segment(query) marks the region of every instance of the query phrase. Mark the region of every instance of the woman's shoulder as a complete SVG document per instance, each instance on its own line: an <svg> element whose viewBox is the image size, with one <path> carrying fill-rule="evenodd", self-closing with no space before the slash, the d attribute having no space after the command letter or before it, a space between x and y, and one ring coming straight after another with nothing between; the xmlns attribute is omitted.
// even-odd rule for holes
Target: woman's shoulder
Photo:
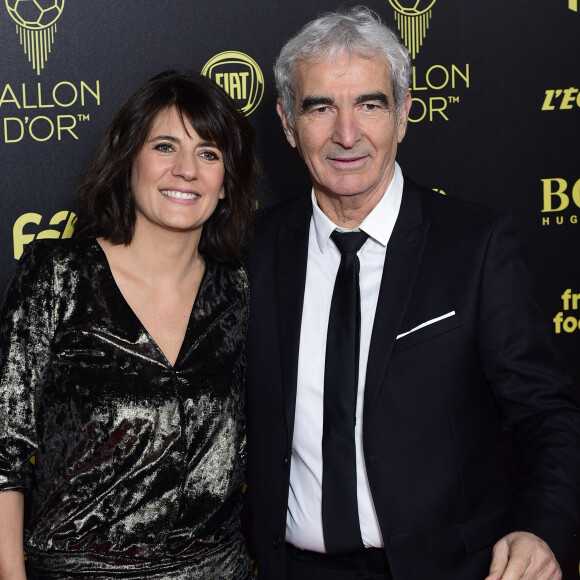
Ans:
<svg viewBox="0 0 580 580"><path fill-rule="evenodd" d="M36 240L27 245L17 264L11 279L5 291L3 307L4 311L17 310L23 303L32 304L41 304L48 300L54 309L55 301L65 301L71 297L71 290L77 286L80 279L89 277L94 269L95 260L91 258L91 253L98 252L100 248L95 240L74 238L72 239L44 239Z"/></svg>
<svg viewBox="0 0 580 580"><path fill-rule="evenodd" d="M218 264L223 274L235 280L243 281L247 281L248 277L247 270L242 261L238 259L233 261L215 262L215 264Z"/></svg>
<svg viewBox="0 0 580 580"><path fill-rule="evenodd" d="M65 239L37 239L26 246L17 266L17 272L49 275L50 272L80 272L92 266L102 251L94 238L67 238Z"/></svg>
<svg viewBox="0 0 580 580"><path fill-rule="evenodd" d="M245 295L249 294L249 281L248 274L245 267L240 260L230 261L217 261L210 258L206 258L206 267L215 284L225 291L229 289L233 292Z"/></svg>
<svg viewBox="0 0 580 580"><path fill-rule="evenodd" d="M95 253L99 249L98 244L94 238L65 238L63 239L37 239L30 243L26 246L21 259L32 259L57 263L62 260L69 259L86 259L87 255Z"/></svg>

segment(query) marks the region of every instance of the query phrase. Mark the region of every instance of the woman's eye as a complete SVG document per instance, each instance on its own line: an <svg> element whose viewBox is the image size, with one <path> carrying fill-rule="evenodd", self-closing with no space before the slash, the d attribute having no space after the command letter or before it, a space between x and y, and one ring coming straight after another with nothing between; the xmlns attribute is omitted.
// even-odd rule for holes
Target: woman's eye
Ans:
<svg viewBox="0 0 580 580"><path fill-rule="evenodd" d="M219 157L215 152L211 151L203 151L201 154L201 155L204 159L211 160L217 160L220 158Z"/></svg>
<svg viewBox="0 0 580 580"><path fill-rule="evenodd" d="M173 148L170 144L164 143L160 143L155 146L155 149L164 153L169 152L173 150Z"/></svg>

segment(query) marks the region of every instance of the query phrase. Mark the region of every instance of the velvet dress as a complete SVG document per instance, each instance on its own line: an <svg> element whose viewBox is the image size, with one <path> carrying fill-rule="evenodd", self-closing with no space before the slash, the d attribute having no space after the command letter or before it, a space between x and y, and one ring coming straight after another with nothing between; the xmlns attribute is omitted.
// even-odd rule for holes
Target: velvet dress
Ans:
<svg viewBox="0 0 580 580"><path fill-rule="evenodd" d="M94 239L40 240L29 245L19 263L0 314L0 490L22 490L25 494L25 544L28 579L128 578L246 580L254 576L240 530L239 515L245 463L244 346L247 326L249 290L246 272L239 266L208 260L177 361L172 366L126 302L114 280L103 250Z"/></svg>

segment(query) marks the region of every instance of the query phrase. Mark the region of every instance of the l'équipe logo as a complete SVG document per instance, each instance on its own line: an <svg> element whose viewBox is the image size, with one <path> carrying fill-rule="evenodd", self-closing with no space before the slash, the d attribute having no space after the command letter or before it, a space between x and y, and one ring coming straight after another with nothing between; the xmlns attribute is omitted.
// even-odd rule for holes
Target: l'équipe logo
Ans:
<svg viewBox="0 0 580 580"><path fill-rule="evenodd" d="M543 111L568 110L576 109L580 108L580 89L575 87L570 87L565 89L547 89L544 94L544 97L541 109Z"/></svg>
<svg viewBox="0 0 580 580"><path fill-rule="evenodd" d="M555 334L560 334L563 332L569 334L573 333L580 328L580 320L579 316L580 302L580 293L573 293L570 287L561 294L562 306L562 310L555 315L553 319Z"/></svg>
<svg viewBox="0 0 580 580"><path fill-rule="evenodd" d="M34 226L40 226L43 222L43 216L37 213L27 213L20 216L15 222L13 228L13 241L14 257L17 261L21 256L26 245L36 239L70 238L73 232L76 219L76 215L72 212L66 210L55 213L50 219L48 223L51 227L43 229Z"/></svg>
<svg viewBox="0 0 580 580"><path fill-rule="evenodd" d="M558 177L541 179L542 185L542 214L541 222L542 226L553 226L578 225L578 215L580 212L580 179L575 180Z"/></svg>
<svg viewBox="0 0 580 580"><path fill-rule="evenodd" d="M26 82L26 70L23 66L19 80L8 82L4 79L0 87L1 139L3 143L10 144L34 141L39 142L70 139L78 140L82 124L90 121L90 107L101 105L101 89L99 80L91 81L83 80L75 81L65 80L49 83L40 81ZM19 40L24 50L23 65L26 55L37 77L41 76L54 44L57 30L57 22L62 15L65 5L65 0L4 0L6 11L16 25L16 34L15 43Z"/></svg>
<svg viewBox="0 0 580 580"><path fill-rule="evenodd" d="M409 119L410 122L433 121L449 121L453 106L460 103L460 93L464 90L470 88L470 64L416 64L418 54L423 43L426 38L436 0L389 0L390 5L394 8L397 26L403 40L413 59L411 92L413 99L413 105Z"/></svg>
<svg viewBox="0 0 580 580"><path fill-rule="evenodd" d="M224 51L212 57L202 68L202 73L213 80L224 89L237 104L243 114L249 115L256 110L262 99L264 91L264 76L257 62L246 54L236 51Z"/></svg>

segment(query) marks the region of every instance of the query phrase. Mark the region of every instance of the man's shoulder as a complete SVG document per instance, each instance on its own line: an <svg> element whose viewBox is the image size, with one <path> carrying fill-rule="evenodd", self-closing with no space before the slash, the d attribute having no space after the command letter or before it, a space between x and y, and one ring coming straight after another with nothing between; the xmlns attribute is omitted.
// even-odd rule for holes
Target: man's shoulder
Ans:
<svg viewBox="0 0 580 580"><path fill-rule="evenodd" d="M302 194L282 201L274 205L258 208L256 218L254 236L254 240L263 240L275 236L280 227L285 225L291 228L299 228L308 224L312 213L312 208L310 196L306 194Z"/></svg>
<svg viewBox="0 0 580 580"><path fill-rule="evenodd" d="M269 206L262 207L258 209L257 222L258 228L272 226L279 223L288 221L292 222L297 219L308 219L312 212L310 196L305 193L303 194L291 197Z"/></svg>
<svg viewBox="0 0 580 580"><path fill-rule="evenodd" d="M418 184L405 177L405 187L403 195L419 197L423 218L434 224L439 223L444 227L470 229L482 227L487 229L497 223L505 221L514 222L515 218L509 214L498 209L487 206L433 190Z"/></svg>
<svg viewBox="0 0 580 580"><path fill-rule="evenodd" d="M256 263L262 267L269 259L271 260L276 252L277 243L281 235L286 239L290 239L284 235L289 234L291 239L303 239L302 232L307 234L312 212L311 197L305 193L303 195L284 200L277 204L266 207L260 207L257 211L254 230L252 238L242 257L244 263L251 270ZM291 236L295 232L299 234L298 238Z"/></svg>

